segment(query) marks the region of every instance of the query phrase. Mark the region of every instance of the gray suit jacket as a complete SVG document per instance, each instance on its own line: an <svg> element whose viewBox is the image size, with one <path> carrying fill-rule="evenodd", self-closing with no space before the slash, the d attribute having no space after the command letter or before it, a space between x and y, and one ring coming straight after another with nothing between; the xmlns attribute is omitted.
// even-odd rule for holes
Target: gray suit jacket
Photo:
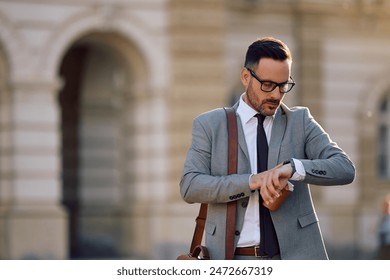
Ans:
<svg viewBox="0 0 390 280"><path fill-rule="evenodd" d="M318 218L314 208L309 188L309 184L328 186L350 184L355 178L355 167L346 154L330 139L328 135L313 118L307 108L301 107L288 108L283 103L276 113L269 146L268 168L271 168L280 163L291 158L301 159L307 173L303 182L292 181L295 187L293 191L281 207L276 211L271 213L278 238L282 259L324 259L328 258L321 233ZM192 142L188 152L180 185L180 191L184 200L189 203L209 203L205 232L205 241L212 259L225 259L226 206L228 201L237 200L237 215L235 247L242 228L244 216L251 192L249 185L249 179L251 172L249 158L241 122L238 115L238 172L234 175L227 175L228 148L227 125L225 111L221 108L200 115L193 121ZM237 110L238 102L233 106Z"/></svg>

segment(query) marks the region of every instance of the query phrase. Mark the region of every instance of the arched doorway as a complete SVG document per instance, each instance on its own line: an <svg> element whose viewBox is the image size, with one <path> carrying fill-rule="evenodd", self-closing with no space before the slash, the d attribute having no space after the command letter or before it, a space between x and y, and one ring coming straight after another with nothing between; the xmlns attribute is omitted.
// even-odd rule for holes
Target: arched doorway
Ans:
<svg viewBox="0 0 390 280"><path fill-rule="evenodd" d="M62 151L62 176L63 204L68 211L70 259L100 259L119 258L123 256L121 249L122 236L121 227L121 216L122 200L124 193L124 181L127 174L125 169L127 158L126 148L122 143L126 138L126 125L124 115L127 110L126 100L129 88L130 72L127 60L109 40L114 35L110 34L95 33L84 37L72 45L63 57L59 72L64 84L59 96L59 101L61 109Z"/></svg>

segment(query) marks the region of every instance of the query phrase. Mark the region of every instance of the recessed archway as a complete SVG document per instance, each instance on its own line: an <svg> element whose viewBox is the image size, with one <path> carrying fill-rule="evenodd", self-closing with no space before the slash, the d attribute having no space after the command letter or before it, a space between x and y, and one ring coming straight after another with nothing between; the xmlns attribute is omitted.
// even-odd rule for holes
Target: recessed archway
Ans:
<svg viewBox="0 0 390 280"><path fill-rule="evenodd" d="M123 142L131 141L131 136L129 130L133 125L128 121L130 109L133 105L130 100L136 87L137 75L145 69L140 56L134 55L135 51L133 46L118 34L95 32L89 34L78 40L68 49L63 58L59 71L59 75L63 81L63 87L59 94L59 101L61 109L62 155L62 176L63 204L67 210L69 218L69 236L70 258L102 258L102 259L127 257L132 252L123 252L121 244L122 243L121 218L124 201L128 194L127 190L131 174L127 168L131 155L128 144Z"/></svg>

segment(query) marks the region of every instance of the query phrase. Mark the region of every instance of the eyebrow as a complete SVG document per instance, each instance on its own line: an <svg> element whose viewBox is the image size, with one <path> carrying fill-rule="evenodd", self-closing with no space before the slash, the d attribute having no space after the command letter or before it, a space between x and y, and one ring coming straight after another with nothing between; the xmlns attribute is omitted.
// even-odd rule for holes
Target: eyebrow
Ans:
<svg viewBox="0 0 390 280"><path fill-rule="evenodd" d="M280 83L267 79L262 79L254 72L255 71L247 67L246 68L252 75L252 72L254 76L260 80L262 81L260 82L271 82L279 85L287 83L290 81L291 81L291 76L289 76L289 78L285 81Z"/></svg>

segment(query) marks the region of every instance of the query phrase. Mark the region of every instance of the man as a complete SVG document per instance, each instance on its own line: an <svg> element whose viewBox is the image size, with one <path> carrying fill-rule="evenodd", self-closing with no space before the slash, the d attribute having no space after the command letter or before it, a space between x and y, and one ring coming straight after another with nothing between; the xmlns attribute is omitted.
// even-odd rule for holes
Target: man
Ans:
<svg viewBox="0 0 390 280"><path fill-rule="evenodd" d="M227 176L228 144L226 115L223 109L217 109L200 115L193 121L192 142L188 152L180 185L181 196L187 203L205 203L209 204L205 229L206 235L205 241L212 259L225 259L226 214L226 206L229 201L237 200L237 210L234 247L236 259L328 259L321 233L317 216L311 198L309 184L322 185L342 185L351 183L355 176L355 169L353 164L345 153L330 139L328 135L310 114L308 108L300 107L289 108L282 102L285 95L295 84L291 76L292 57L289 48L279 40L269 37L260 39L250 45L247 51L245 62L240 75L245 91L233 107L236 111L238 127L238 166L237 174ZM294 185L294 189L277 211L269 211L262 206L262 202L271 203L280 195L280 191L288 186L288 180ZM265 131L269 150L260 152L267 144L260 141L262 132L257 131ZM265 158L268 170L262 171L260 161ZM265 224L263 214L271 220Z"/></svg>
<svg viewBox="0 0 390 280"><path fill-rule="evenodd" d="M390 259L390 194L387 194L384 200L383 207L383 216L378 229L379 245L379 253L377 258L379 259L386 260Z"/></svg>

